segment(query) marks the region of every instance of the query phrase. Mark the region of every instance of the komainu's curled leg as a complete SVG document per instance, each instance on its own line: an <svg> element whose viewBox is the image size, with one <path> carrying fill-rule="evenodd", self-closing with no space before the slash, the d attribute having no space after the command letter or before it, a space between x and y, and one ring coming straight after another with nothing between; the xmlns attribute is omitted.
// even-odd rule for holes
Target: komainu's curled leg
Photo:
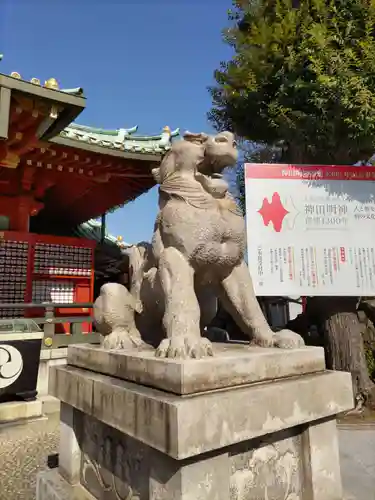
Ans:
<svg viewBox="0 0 375 500"><path fill-rule="evenodd" d="M283 330L277 333L273 332L267 322L255 295L251 278L246 264L243 261L239 266L235 267L232 271L222 282L219 288L220 297L224 306L231 315L243 332L248 335L253 343L265 347L295 348L304 346L304 342L301 336L289 330Z"/></svg>
<svg viewBox="0 0 375 500"><path fill-rule="evenodd" d="M143 341L139 332L135 324L135 313L137 309L137 305L136 301L124 286L116 283L107 283L101 287L100 294L94 304L94 318L95 324L98 330L103 336L102 347L106 349L132 349L148 347Z"/></svg>
<svg viewBox="0 0 375 500"><path fill-rule="evenodd" d="M130 292L134 299L137 313L141 314L143 307L141 300L141 290L145 273L152 267L156 265L152 256L152 248L150 244L146 242L140 242L138 245L131 247L128 253L129 257L129 268L130 288Z"/></svg>
<svg viewBox="0 0 375 500"><path fill-rule="evenodd" d="M159 260L159 273L165 299L165 311L163 323L167 338L162 341L156 351L156 355L160 357L179 358L199 358L212 355L212 347L209 340L201 337L200 328L200 307L194 289L194 271L183 255L175 247L169 247L163 250Z"/></svg>

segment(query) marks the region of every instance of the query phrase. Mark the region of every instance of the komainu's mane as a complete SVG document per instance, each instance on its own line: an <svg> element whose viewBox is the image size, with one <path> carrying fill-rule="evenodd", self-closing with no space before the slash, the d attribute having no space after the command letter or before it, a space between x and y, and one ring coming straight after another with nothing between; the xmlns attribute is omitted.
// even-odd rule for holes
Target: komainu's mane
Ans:
<svg viewBox="0 0 375 500"><path fill-rule="evenodd" d="M180 168L184 165L184 161L181 157L181 148L185 147L184 142L188 148L187 142L199 145L203 145L207 139L206 134L195 134L187 133L184 137L184 141L179 141L164 157L160 167L152 169L152 173L159 186L160 195L165 197L179 199L196 208L203 209L219 209L224 211L228 210L238 215L243 216L234 199L228 192L221 198L216 198L208 191L204 187L195 177L196 173L196 167L193 159L188 168Z"/></svg>
<svg viewBox="0 0 375 500"><path fill-rule="evenodd" d="M166 194L170 197L178 198L183 200L187 203L197 208L207 209L215 207L215 201L211 194L206 191L199 182L195 180L193 176L188 175L184 175L179 172L175 172L167 177L161 185L160 183L160 192Z"/></svg>
<svg viewBox="0 0 375 500"><path fill-rule="evenodd" d="M175 172L166 178L159 188L161 194L165 194L169 197L172 197L180 199L190 205L200 209L213 209L228 210L237 215L242 215L233 197L228 192L224 197L219 199L215 198L203 188L202 184L189 175L184 175L179 172Z"/></svg>

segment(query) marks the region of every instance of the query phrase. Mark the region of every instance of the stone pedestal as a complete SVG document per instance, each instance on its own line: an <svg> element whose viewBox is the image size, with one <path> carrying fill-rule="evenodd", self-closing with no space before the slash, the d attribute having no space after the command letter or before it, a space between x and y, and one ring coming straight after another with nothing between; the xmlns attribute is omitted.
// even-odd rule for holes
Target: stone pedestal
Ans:
<svg viewBox="0 0 375 500"><path fill-rule="evenodd" d="M61 401L61 439L58 470L42 473L38 478L37 500L92 498L104 500L342 500L342 492L335 415L353 407L351 374L325 371L323 350L319 348L306 348L288 351L273 349L250 348L244 345L215 344L215 358L186 361L156 358L153 352L109 352L90 346L69 346L67 366L52 368L50 375L50 393Z"/></svg>
<svg viewBox="0 0 375 500"><path fill-rule="evenodd" d="M20 401L8 402L0 403L0 424L6 424L19 422L23 422L30 419L36 419L41 418L43 414L42 407L42 402L39 400L35 400L33 401Z"/></svg>
<svg viewBox="0 0 375 500"><path fill-rule="evenodd" d="M49 372L52 366L56 366L65 365L67 361L67 348L54 349L42 349L41 351L39 368L38 373L38 379L37 386L38 396L41 397L48 395Z"/></svg>

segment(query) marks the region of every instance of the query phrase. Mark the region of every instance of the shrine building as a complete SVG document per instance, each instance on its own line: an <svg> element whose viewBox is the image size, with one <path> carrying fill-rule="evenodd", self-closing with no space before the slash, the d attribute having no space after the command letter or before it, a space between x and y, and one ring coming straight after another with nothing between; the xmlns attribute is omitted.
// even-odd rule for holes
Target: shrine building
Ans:
<svg viewBox="0 0 375 500"><path fill-rule="evenodd" d="M137 128L106 130L79 125L74 122L86 105L82 89L61 89L55 79L51 78L42 85L37 78L25 82L17 72L9 76L0 73L0 304L17 304L50 302L63 304L92 302L94 298L95 280L111 279L111 273L119 272L115 265L111 272L111 263L120 261L124 244L104 232L96 219L115 207L123 205L156 185L150 170L159 165L163 155L171 148L171 139L180 133L165 126L161 134L153 136L137 136ZM10 309L0 307L0 317L21 317L26 313L22 308ZM59 314L86 314L88 312L64 308ZM40 315L40 311L33 311L31 315Z"/></svg>

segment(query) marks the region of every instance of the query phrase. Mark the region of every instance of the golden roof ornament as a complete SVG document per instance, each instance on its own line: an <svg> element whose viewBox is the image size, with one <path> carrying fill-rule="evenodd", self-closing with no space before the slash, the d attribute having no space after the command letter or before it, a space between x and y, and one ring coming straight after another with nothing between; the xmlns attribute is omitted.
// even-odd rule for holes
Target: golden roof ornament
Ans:
<svg viewBox="0 0 375 500"><path fill-rule="evenodd" d="M17 72L11 72L10 76L13 78L20 79L21 79L21 75Z"/></svg>
<svg viewBox="0 0 375 500"><path fill-rule="evenodd" d="M38 85L40 86L41 84L40 79L36 78L32 77L34 78L31 78L30 82L33 84Z"/></svg>
<svg viewBox="0 0 375 500"><path fill-rule="evenodd" d="M169 126L165 126L163 129L163 133L165 133L171 135L171 130Z"/></svg>
<svg viewBox="0 0 375 500"><path fill-rule="evenodd" d="M51 78L46 81L45 82L44 87L47 88L55 90L59 90L59 85L56 79L55 78Z"/></svg>
<svg viewBox="0 0 375 500"><path fill-rule="evenodd" d="M122 242L123 241L123 237L119 235L118 237L117 235L117 240L118 242Z"/></svg>

